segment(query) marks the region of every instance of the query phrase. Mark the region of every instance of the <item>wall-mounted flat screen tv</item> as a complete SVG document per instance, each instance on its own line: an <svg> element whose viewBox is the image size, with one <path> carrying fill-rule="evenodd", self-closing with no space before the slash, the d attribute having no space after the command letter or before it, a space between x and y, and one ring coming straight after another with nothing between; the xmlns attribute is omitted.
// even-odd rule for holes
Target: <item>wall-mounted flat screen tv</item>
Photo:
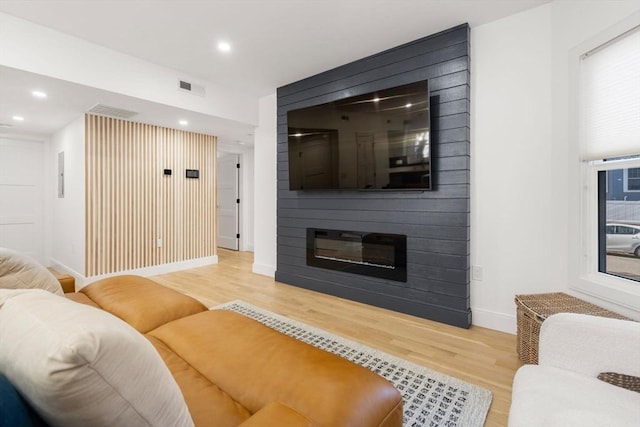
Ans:
<svg viewBox="0 0 640 427"><path fill-rule="evenodd" d="M287 111L288 131L289 176L290 190L352 189L363 190L430 190L432 186L429 89L427 80L346 98L333 102Z"/></svg>

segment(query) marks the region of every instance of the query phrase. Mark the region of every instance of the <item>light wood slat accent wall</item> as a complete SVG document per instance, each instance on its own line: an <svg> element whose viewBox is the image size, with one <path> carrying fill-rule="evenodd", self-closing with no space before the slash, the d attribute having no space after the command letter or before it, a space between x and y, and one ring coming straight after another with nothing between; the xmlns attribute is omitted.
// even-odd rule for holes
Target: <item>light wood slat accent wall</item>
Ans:
<svg viewBox="0 0 640 427"><path fill-rule="evenodd" d="M94 115L85 115L86 167L86 246L85 275L89 277L216 255L216 137ZM200 171L200 179L185 178L185 169L196 169ZM172 169L172 176L163 175L163 169ZM157 245L158 239L162 240L161 247Z"/></svg>

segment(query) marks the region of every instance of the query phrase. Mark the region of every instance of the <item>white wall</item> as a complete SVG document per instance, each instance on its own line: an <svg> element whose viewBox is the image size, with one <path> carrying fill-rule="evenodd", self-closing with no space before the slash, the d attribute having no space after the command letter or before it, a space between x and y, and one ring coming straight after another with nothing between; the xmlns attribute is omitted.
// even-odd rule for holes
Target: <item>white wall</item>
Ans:
<svg viewBox="0 0 640 427"><path fill-rule="evenodd" d="M555 1L547 5L471 29L472 90L471 263L483 268L483 281L472 280L471 301L474 324L509 332L516 332L514 295L547 292L571 292L569 270L570 252L578 250L578 242L569 231L578 220L575 194L580 191L579 177L575 171L577 160L568 138L575 101L570 95L570 82L577 77L568 72L569 55L574 46L595 35L640 8L638 1Z"/></svg>
<svg viewBox="0 0 640 427"><path fill-rule="evenodd" d="M45 192L44 183L44 173L46 141L31 139L27 137L0 137L0 247L4 247L19 251L27 254L43 264L47 264L45 249L46 221L44 196Z"/></svg>
<svg viewBox="0 0 640 427"><path fill-rule="evenodd" d="M497 329L513 329L514 295L518 293L542 292L556 289L565 276L558 258L562 259L563 247L558 247L552 226L558 214L550 208L558 204L553 197L554 176L548 168L553 142L551 132L551 7L543 7L472 29L471 47L472 81L471 164L471 264L483 268L483 281L471 280L472 323Z"/></svg>
<svg viewBox="0 0 640 427"><path fill-rule="evenodd" d="M254 162L255 183L254 188L254 208L256 213L254 220L254 257L253 272L274 277L276 268L276 238L277 162L276 125L277 121L277 108L276 93L259 99L259 124L255 131Z"/></svg>
<svg viewBox="0 0 640 427"><path fill-rule="evenodd" d="M61 271L65 271L81 279L85 273L85 133L84 116L81 116L72 122L52 136L47 152L47 170L46 187L50 221L49 227L51 231L50 252L50 263ZM64 175L65 185L64 198L58 198L57 182L58 156L59 152L64 152Z"/></svg>

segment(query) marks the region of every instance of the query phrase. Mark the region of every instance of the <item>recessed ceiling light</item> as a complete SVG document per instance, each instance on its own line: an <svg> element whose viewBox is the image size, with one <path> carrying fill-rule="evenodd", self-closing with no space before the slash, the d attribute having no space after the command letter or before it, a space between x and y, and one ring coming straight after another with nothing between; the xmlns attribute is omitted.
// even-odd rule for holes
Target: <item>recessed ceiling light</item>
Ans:
<svg viewBox="0 0 640 427"><path fill-rule="evenodd" d="M44 99L42 98L47 98L47 94L45 92L37 90L32 91L32 93L33 97Z"/></svg>
<svg viewBox="0 0 640 427"><path fill-rule="evenodd" d="M20 122L24 121L24 117L16 115L11 118L15 121L19 121Z"/></svg>
<svg viewBox="0 0 640 427"><path fill-rule="evenodd" d="M220 42L219 42L217 46L219 51L224 52L228 52L231 50L231 46L228 42L222 41Z"/></svg>
<svg viewBox="0 0 640 427"><path fill-rule="evenodd" d="M188 121L186 120L179 120L179 124L183 126L187 126L188 125Z"/></svg>
<svg viewBox="0 0 640 427"><path fill-rule="evenodd" d="M407 108L409 108L413 105L411 103L407 103L405 106Z"/></svg>
<svg viewBox="0 0 640 427"><path fill-rule="evenodd" d="M379 97L375 97L371 100L374 102L379 102L380 100L380 98Z"/></svg>

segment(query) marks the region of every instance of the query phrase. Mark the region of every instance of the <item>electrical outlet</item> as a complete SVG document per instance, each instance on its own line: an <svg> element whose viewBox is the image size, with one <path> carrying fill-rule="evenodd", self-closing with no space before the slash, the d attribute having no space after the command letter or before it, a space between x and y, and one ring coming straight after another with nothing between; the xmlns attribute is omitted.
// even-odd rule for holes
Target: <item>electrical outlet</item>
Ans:
<svg viewBox="0 0 640 427"><path fill-rule="evenodd" d="M483 279L483 268L480 266L473 266L472 269L472 280L478 281L482 281Z"/></svg>
<svg viewBox="0 0 640 427"><path fill-rule="evenodd" d="M161 248L162 247L162 243L163 243L161 238L158 238L156 242L156 244L157 248Z"/></svg>

